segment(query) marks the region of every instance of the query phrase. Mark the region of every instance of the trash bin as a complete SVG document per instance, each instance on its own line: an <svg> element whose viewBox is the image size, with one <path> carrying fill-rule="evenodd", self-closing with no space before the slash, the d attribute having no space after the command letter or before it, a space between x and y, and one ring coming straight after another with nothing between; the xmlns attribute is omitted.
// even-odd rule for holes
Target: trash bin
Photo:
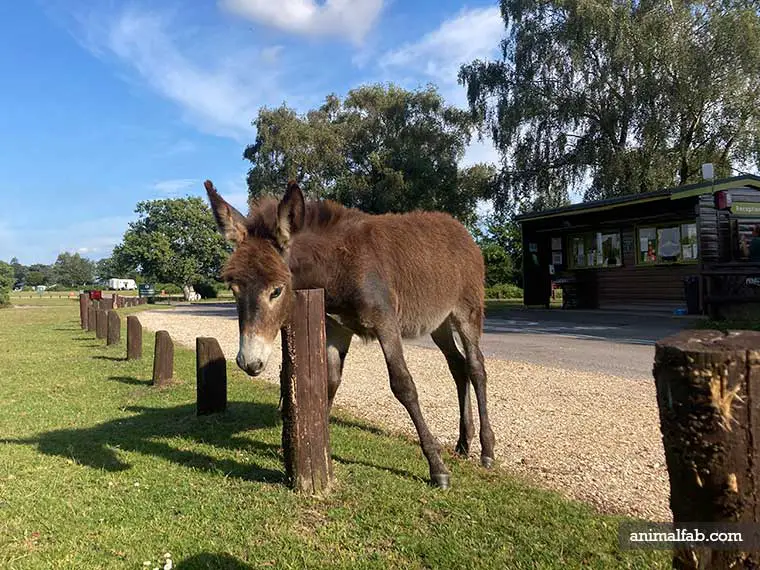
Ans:
<svg viewBox="0 0 760 570"><path fill-rule="evenodd" d="M699 300L699 278L696 276L691 276L684 278L684 286L687 309L688 314L692 315L700 313Z"/></svg>

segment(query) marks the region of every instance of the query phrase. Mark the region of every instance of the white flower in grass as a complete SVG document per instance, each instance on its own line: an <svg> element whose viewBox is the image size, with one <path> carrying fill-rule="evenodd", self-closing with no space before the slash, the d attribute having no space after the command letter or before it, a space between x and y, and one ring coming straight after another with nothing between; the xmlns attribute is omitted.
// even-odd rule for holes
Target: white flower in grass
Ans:
<svg viewBox="0 0 760 570"><path fill-rule="evenodd" d="M171 559L169 557L166 562L163 568L163 570L172 570L173 566L173 563Z"/></svg>

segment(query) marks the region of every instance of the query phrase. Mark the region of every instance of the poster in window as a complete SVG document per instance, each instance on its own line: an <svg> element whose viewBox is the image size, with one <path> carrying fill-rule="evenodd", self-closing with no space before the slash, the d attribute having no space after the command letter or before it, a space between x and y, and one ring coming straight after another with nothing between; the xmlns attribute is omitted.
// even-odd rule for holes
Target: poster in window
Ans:
<svg viewBox="0 0 760 570"><path fill-rule="evenodd" d="M551 240L551 246L552 250L561 250L562 248L562 242L560 237L552 237Z"/></svg>
<svg viewBox="0 0 760 570"><path fill-rule="evenodd" d="M562 257L562 251L553 251L552 256L552 261L553 265L561 266L563 262Z"/></svg>
<svg viewBox="0 0 760 570"><path fill-rule="evenodd" d="M658 229L658 256L664 260L677 260L681 251L679 226L672 228L664 228Z"/></svg>

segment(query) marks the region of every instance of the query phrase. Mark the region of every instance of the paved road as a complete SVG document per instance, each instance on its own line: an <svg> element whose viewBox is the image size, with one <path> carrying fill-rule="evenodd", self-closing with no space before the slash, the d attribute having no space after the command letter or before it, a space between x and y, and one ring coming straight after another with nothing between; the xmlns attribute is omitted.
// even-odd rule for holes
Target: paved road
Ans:
<svg viewBox="0 0 760 570"><path fill-rule="evenodd" d="M651 380L654 354L654 342L691 325L692 319L670 317L666 315L647 315L582 311L539 310L516 308L499 311L498 316L486 318L481 348L486 357L521 361L542 365L561 367L566 369L596 372L628 378ZM237 318L234 305L229 303L215 303L181 306L175 308L179 312L233 319ZM427 337L407 342L414 345L435 348L431 340Z"/></svg>

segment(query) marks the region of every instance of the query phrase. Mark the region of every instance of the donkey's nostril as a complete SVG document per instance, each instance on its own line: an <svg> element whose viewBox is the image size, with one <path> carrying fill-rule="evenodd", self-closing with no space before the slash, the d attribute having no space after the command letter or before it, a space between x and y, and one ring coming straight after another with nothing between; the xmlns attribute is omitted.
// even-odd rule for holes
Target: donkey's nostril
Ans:
<svg viewBox="0 0 760 570"><path fill-rule="evenodd" d="M260 360L257 359L248 364L246 370L250 375L254 376L258 374L262 371L264 367L264 363Z"/></svg>
<svg viewBox="0 0 760 570"><path fill-rule="evenodd" d="M236 360L237 365L242 369L245 370L246 366L246 364L242 354L238 353Z"/></svg>

